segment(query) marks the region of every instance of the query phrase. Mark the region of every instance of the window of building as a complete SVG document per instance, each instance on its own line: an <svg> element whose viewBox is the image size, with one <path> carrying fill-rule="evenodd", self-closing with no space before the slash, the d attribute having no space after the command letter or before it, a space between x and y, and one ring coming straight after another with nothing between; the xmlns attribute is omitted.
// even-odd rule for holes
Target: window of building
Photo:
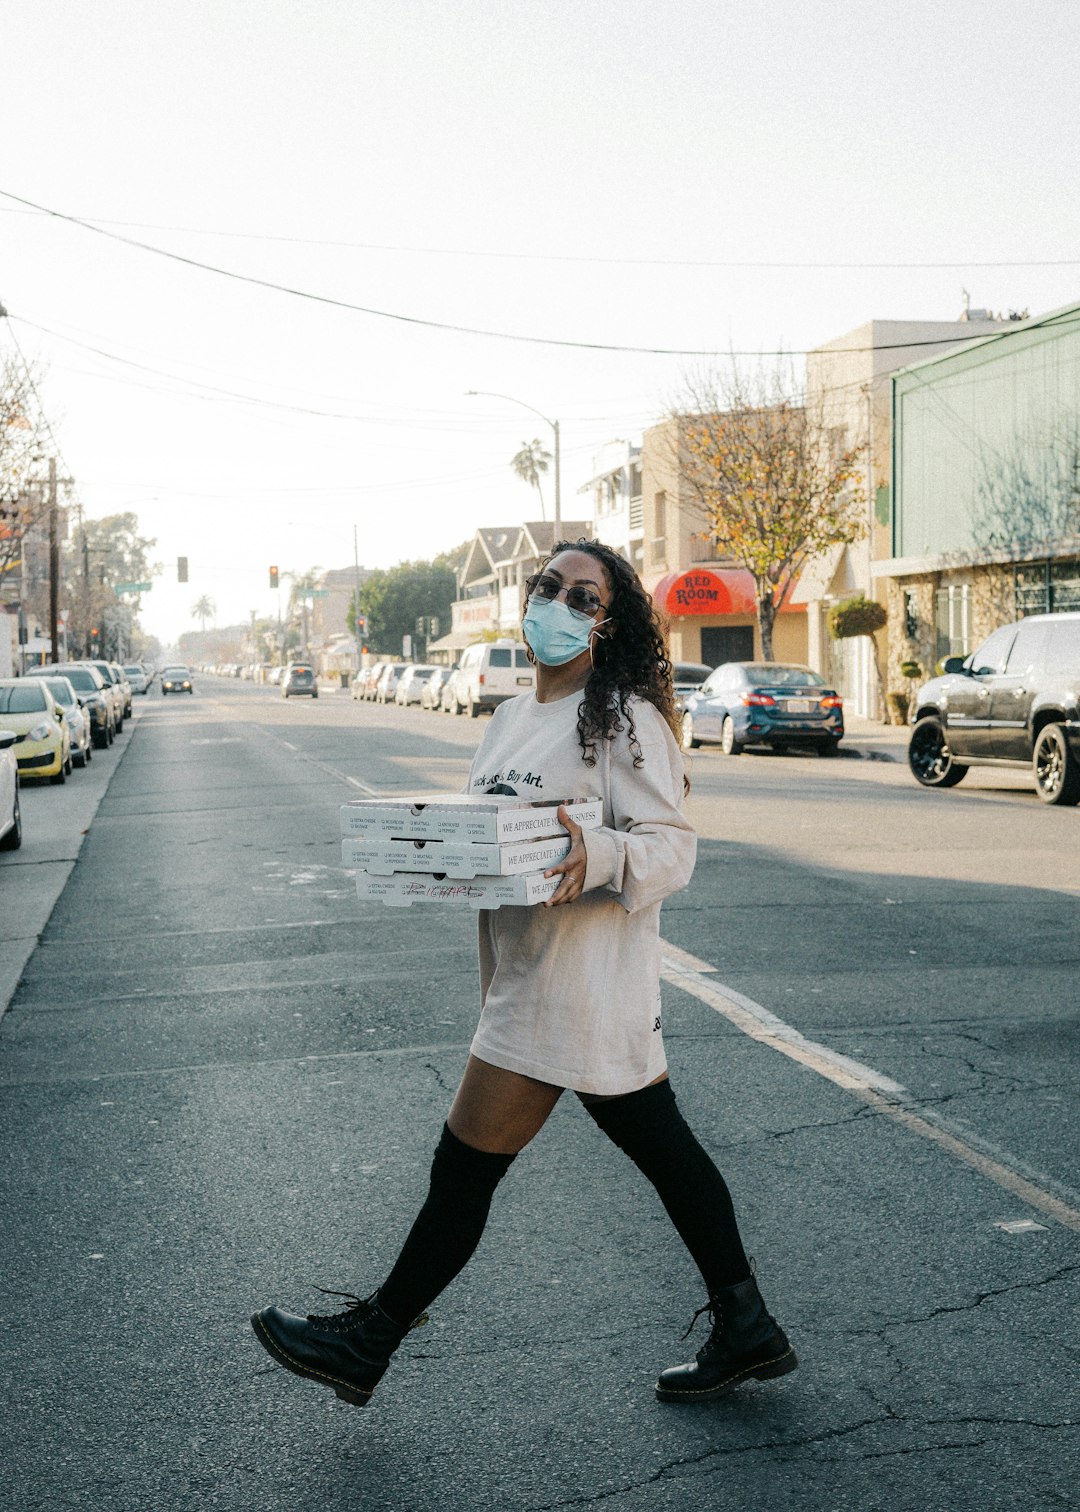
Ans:
<svg viewBox="0 0 1080 1512"><path fill-rule="evenodd" d="M918 634L918 597L916 591L908 589L903 591L903 606L905 635L910 639L915 639Z"/></svg>
<svg viewBox="0 0 1080 1512"><path fill-rule="evenodd" d="M653 507L653 536L650 555L652 563L663 563L666 558L666 491L659 491L654 494Z"/></svg>
<svg viewBox="0 0 1080 1512"><path fill-rule="evenodd" d="M1080 610L1080 559L1021 563L1014 570L1015 610L1017 618L1040 613L1061 613Z"/></svg>
<svg viewBox="0 0 1080 1512"><path fill-rule="evenodd" d="M971 648L971 585L951 584L936 591L936 635L935 654L938 659L945 656L967 656Z"/></svg>

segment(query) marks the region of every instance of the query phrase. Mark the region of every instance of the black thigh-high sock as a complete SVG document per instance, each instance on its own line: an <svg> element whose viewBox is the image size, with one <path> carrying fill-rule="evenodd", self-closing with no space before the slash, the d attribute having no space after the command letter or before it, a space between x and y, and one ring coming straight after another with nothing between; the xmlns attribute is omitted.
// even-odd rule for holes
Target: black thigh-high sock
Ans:
<svg viewBox="0 0 1080 1512"><path fill-rule="evenodd" d="M719 1170L692 1132L678 1108L670 1082L664 1081L624 1096L584 1104L588 1113L608 1137L633 1161L654 1186L675 1227L702 1274L709 1292L744 1281L752 1274L739 1233L730 1192Z"/></svg>
<svg viewBox="0 0 1080 1512"><path fill-rule="evenodd" d="M378 1293L379 1306L393 1319L404 1327L430 1304L465 1266L479 1244L488 1215L494 1190L516 1156L479 1151L458 1139L445 1125L433 1159L429 1192L392 1270Z"/></svg>

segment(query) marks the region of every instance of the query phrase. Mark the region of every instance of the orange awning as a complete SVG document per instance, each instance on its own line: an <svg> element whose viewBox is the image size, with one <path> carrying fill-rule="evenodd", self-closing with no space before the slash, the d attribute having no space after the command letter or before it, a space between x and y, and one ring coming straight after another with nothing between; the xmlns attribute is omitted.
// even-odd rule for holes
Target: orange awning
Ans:
<svg viewBox="0 0 1080 1512"><path fill-rule="evenodd" d="M696 616L724 617L753 615L757 612L754 579L746 569L696 567L662 575L650 589L655 607L669 618ZM788 598L780 612L805 609L805 603L793 602Z"/></svg>

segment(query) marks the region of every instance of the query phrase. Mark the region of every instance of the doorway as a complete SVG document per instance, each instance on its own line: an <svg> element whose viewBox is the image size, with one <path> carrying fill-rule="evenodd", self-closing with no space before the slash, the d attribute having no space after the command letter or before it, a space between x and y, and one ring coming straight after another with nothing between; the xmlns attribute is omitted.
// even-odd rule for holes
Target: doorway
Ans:
<svg viewBox="0 0 1080 1512"><path fill-rule="evenodd" d="M701 631L701 658L703 663L716 667L731 661L752 661L754 657L754 626L722 626L718 627L703 627Z"/></svg>

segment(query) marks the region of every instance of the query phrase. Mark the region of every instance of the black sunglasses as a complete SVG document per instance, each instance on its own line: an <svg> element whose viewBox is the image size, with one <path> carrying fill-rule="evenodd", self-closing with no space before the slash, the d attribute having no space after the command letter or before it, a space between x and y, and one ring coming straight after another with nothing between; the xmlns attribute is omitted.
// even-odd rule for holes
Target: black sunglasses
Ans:
<svg viewBox="0 0 1080 1512"><path fill-rule="evenodd" d="M591 589L581 585L565 586L558 578L548 574L538 574L525 579L526 594L530 599L534 598L542 602L553 602L565 590L565 601L569 608L583 614L593 616L600 610L606 607L596 593Z"/></svg>

